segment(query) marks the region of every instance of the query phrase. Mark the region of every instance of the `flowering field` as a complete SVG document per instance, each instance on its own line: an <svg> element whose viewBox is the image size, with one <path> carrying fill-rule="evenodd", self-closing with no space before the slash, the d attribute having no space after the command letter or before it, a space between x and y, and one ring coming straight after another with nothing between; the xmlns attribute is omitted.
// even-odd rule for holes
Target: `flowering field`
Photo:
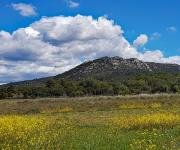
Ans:
<svg viewBox="0 0 180 150"><path fill-rule="evenodd" d="M51 149L74 150L92 150L124 150L128 149L133 150L180 150L180 96L171 97L167 96L155 97L136 97L132 98L120 97L104 97L79 100L71 100L66 102L63 100L42 100L10 101L8 100L0 102L0 107L6 107L6 110L0 116L0 149L9 150L20 149L24 150L33 149ZM38 106L39 110L33 111ZM101 102L101 106L97 105ZM26 111L22 109L26 108Z"/></svg>

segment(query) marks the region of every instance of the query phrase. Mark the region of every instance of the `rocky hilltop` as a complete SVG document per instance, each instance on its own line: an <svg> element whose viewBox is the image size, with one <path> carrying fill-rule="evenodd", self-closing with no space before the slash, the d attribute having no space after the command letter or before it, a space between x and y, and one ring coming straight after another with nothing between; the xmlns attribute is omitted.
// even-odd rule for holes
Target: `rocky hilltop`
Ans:
<svg viewBox="0 0 180 150"><path fill-rule="evenodd" d="M91 61L85 62L82 64L70 70L56 76L50 77L31 80L29 80L13 83L9 83L18 86L44 86L48 80L53 79L61 80L62 79L73 80L92 79L96 79L100 80L117 82L132 76L140 74L151 73L149 74L158 73L180 73L180 65L174 64L166 64L150 62L144 62L139 60L135 58L128 59L124 59L120 57L116 56L117 57L104 57ZM7 85L3 85L2 87L6 86Z"/></svg>
<svg viewBox="0 0 180 150"><path fill-rule="evenodd" d="M156 73L160 72L171 73L179 73L180 71L180 66L176 64L165 64L150 62L144 62L139 60L135 58L128 59L124 59L120 57L116 56L117 57L104 57L91 61L86 62L62 74L56 76L56 78L61 78L65 79L78 80L85 78L91 78L107 80L120 80L129 76L130 76L142 73Z"/></svg>

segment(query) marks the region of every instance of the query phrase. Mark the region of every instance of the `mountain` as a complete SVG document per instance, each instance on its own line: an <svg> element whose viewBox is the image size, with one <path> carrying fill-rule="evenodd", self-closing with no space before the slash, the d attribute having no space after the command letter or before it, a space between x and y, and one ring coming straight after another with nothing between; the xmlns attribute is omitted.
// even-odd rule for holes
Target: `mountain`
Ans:
<svg viewBox="0 0 180 150"><path fill-rule="evenodd" d="M56 78L66 79L73 80L78 80L86 78L92 78L104 80L109 81L114 81L118 80L118 81L128 77L131 76L144 73L161 73L159 72L166 73L180 73L180 65L174 64L166 64L150 62L144 62L139 60L135 58L128 59L124 59L116 56L117 57L104 57L91 61L86 62L66 72L56 76Z"/></svg>
<svg viewBox="0 0 180 150"><path fill-rule="evenodd" d="M31 86L40 86L45 85L45 84L48 80L53 78L58 79L75 80L88 79L86 78L98 79L106 81L120 81L129 77L130 76L132 76L140 74L151 73L149 74L156 73L180 73L180 65L174 64L166 64L150 62L144 62L135 58L128 59L124 59L120 57L116 56L117 57L104 57L90 61L84 63L70 70L56 76L38 79L24 81L20 82L12 83L11 84L18 86L26 85L26 86L30 85Z"/></svg>

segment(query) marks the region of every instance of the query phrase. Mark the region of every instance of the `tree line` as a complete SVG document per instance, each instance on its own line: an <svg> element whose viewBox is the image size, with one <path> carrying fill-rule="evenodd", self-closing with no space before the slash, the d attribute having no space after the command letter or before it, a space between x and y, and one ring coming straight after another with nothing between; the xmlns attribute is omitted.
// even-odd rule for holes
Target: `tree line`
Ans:
<svg viewBox="0 0 180 150"><path fill-rule="evenodd" d="M180 93L180 74L179 74L157 73L159 74L143 74L129 77L125 79L120 82L109 82L100 80L92 79L84 79L79 81L75 81L56 79L52 78L47 81L44 86L34 87L36 86L18 86L11 84L10 85L6 87L0 88L0 99L11 98L27 98L50 97L70 97L85 96L108 95L119 95L138 94L145 93L143 94L164 93Z"/></svg>

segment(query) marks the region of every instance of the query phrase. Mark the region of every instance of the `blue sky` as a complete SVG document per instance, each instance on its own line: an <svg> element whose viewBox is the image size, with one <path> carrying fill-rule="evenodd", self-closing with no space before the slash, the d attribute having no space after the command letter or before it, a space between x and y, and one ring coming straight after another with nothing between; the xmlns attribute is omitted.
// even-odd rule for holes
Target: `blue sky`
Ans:
<svg viewBox="0 0 180 150"><path fill-rule="evenodd" d="M66 17L71 16L75 17L78 13L82 16L91 16L95 20L102 16L105 16L106 20L114 20L113 27L118 25L124 33L119 38L125 38L132 47L135 47L136 51L143 55L146 51L156 52L159 51L158 55L162 55L162 62L179 63L180 49L180 1L178 0L165 1L149 0L138 0L134 1L130 0L105 0L101 1L93 0L31 0L0 0L0 31L3 31L13 36L12 33L15 32L21 28L25 28L30 27L44 36L46 35L44 30L38 26L30 26L35 22L39 22L44 16L49 17L50 21L53 17L62 15ZM23 48L24 52L18 50L22 47L15 47L13 42L13 44L15 51L10 50L4 53L5 49L0 47L1 55L0 60L4 62L0 64L0 70L3 70L3 68L12 70L11 74L7 75L3 72L0 78L1 79L0 83L34 78L35 77L39 77L51 75L46 67L53 67L41 62L40 63L41 58L34 59L37 63L35 68L39 69L37 66L46 68L42 71L33 70L24 73L22 69L18 70L19 67L10 64L16 62L20 64L29 63L29 59L36 56L34 50L26 52ZM73 59L73 63L62 65L57 61L55 72L53 75L73 67L72 64L76 65L87 59L92 59L101 56L111 54L110 52L104 52L103 54L99 54L99 52L92 52L90 57L86 56L87 52L79 53L73 51L68 55L72 55L71 60ZM142 37L138 40L145 40L144 43L140 43L136 48L133 43L139 36ZM111 55L119 54L119 56L126 57L126 56L119 48L119 53L115 53ZM26 4L33 9L23 13L27 9ZM47 44L55 40L48 38ZM144 37L139 35L144 35L149 39L143 39ZM145 59L146 54L141 60L150 61ZM152 59L153 62L159 59ZM148 53L148 57L153 56ZM26 7L24 10L22 10L24 6ZM13 41L5 41L10 43ZM50 45L54 47L58 45ZM17 58L13 58L16 54ZM14 77L14 80L9 78ZM107 28L103 26L104 30ZM60 45L57 47L61 49ZM23 6L18 4L24 4ZM80 29L84 31L84 28ZM152 54L156 56L156 53ZM57 23L54 19L53 21ZM170 59L169 57L174 57Z"/></svg>
<svg viewBox="0 0 180 150"><path fill-rule="evenodd" d="M28 0L1 0L0 5L0 18L2 18L2 21L0 21L0 29L12 32L18 28L27 26L31 23L39 19L43 16L51 16L64 15L66 16L79 14L84 15L91 15L96 18L100 16L107 15L111 19L113 19L116 23L121 25L125 31L125 37L131 41L137 36L141 33L144 33L150 35L156 32L160 33L162 36L158 40L154 40L149 43L147 47L151 48L162 49L166 56L175 55L180 53L180 35L178 32L178 28L180 28L180 20L177 18L180 18L180 1L178 0L167 1L147 0L139 0L135 1L129 0L106 0L102 1L92 0L76 0L81 5L75 9L69 9L69 8L64 0ZM21 16L10 7L11 3L29 3L35 6L38 12L38 15L34 17L25 17ZM167 32L167 28L173 26L177 28L177 32Z"/></svg>

